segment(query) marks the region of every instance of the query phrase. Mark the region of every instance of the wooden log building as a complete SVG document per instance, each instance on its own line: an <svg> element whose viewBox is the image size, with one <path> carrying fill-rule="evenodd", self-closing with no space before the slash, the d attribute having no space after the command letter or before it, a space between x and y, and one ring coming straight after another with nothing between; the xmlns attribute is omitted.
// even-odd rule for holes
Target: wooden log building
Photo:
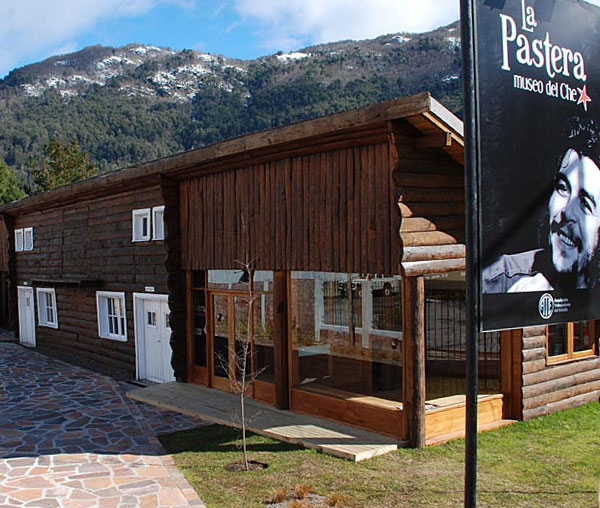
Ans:
<svg viewBox="0 0 600 508"><path fill-rule="evenodd" d="M229 378L236 375L235 356L248 333L248 286L252 284L252 397L278 408L313 414L389 435L416 446L443 441L463 433L465 408L465 239L462 123L428 94L422 94L242 137L87 180L0 207L1 322L17 331L23 345L42 344L123 369L141 380L197 383L218 390L229 390ZM483 334L480 340L480 426L491 429L507 420L526 419L597 399L600 394L600 371L594 322Z"/></svg>

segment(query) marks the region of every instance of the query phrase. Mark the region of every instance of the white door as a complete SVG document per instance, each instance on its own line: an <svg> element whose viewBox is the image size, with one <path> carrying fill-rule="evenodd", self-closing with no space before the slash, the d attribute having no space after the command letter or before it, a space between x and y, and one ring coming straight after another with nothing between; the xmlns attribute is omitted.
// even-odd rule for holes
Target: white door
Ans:
<svg viewBox="0 0 600 508"><path fill-rule="evenodd" d="M19 337L20 343L30 346L36 346L35 335L35 324L34 297L33 288L27 287L18 287L18 304L19 326Z"/></svg>
<svg viewBox="0 0 600 508"><path fill-rule="evenodd" d="M138 354L139 362L138 366L140 378L160 383L167 382L175 380L171 364L172 352L170 345L169 309L166 297L149 297L141 298L140 307L143 311L139 319L141 331L138 342L139 350Z"/></svg>

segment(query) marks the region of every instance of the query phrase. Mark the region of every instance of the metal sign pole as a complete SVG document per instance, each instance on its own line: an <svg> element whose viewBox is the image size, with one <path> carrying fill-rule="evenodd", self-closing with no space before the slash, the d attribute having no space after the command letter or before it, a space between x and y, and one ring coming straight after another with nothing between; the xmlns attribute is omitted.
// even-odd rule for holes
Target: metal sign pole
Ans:
<svg viewBox="0 0 600 508"><path fill-rule="evenodd" d="M464 99L465 159L466 232L467 245L466 310L467 323L466 402L465 488L464 503L465 508L475 508L477 503L477 424L478 364L479 308L480 281L479 276L479 222L478 135L477 120L478 116L476 62L475 13L475 0L461 0L462 59L463 65Z"/></svg>

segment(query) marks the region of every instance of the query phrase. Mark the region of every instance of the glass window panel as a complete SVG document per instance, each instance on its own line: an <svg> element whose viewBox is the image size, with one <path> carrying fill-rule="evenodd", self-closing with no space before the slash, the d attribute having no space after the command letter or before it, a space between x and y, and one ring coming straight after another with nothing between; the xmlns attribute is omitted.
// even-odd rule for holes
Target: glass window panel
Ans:
<svg viewBox="0 0 600 508"><path fill-rule="evenodd" d="M229 324L228 301L227 296L219 295L213 296L214 350L214 375L220 377L228 378L229 366Z"/></svg>
<svg viewBox="0 0 600 508"><path fill-rule="evenodd" d="M19 230L15 230L15 252L19 252L23 251L23 229L17 229Z"/></svg>
<svg viewBox="0 0 600 508"><path fill-rule="evenodd" d="M249 298L238 296L233 297L234 305L234 322L236 377L240 381L245 368L246 381L251 377L251 360L250 325L249 320L251 317L249 313Z"/></svg>
<svg viewBox="0 0 600 508"><path fill-rule="evenodd" d="M292 272L290 298L290 328L292 347L292 382L295 387L341 397L354 394L371 396L400 403L402 396L402 364L401 331L378 330L370 324L375 321L382 326L385 304L375 304L372 283L375 279L388 279L372 275L311 272ZM401 318L395 318L395 326L401 328ZM378 309L379 316L374 318L374 307ZM383 288L383 281L380 287L375 285L377 291ZM400 280L395 288L399 291ZM355 326L349 326L353 320Z"/></svg>
<svg viewBox="0 0 600 508"><path fill-rule="evenodd" d="M208 287L211 289L229 290L244 291L248 291L249 285L249 274L243 270L240 269L236 270L208 270ZM260 271L258 270L254 272L254 292L260 292L272 290L273 271Z"/></svg>
<svg viewBox="0 0 600 508"><path fill-rule="evenodd" d="M164 208L165 207L162 206L153 208L153 239L158 240L164 240Z"/></svg>
<svg viewBox="0 0 600 508"><path fill-rule="evenodd" d="M274 343L273 328L273 298L272 294L263 294L258 296L254 305L253 311L254 317L254 346L256 378L266 382L274 382L274 360L273 347Z"/></svg>
<svg viewBox="0 0 600 508"><path fill-rule="evenodd" d="M558 325L554 325L548 326L548 356L553 356L566 355L568 352L568 324L560 324Z"/></svg>
<svg viewBox="0 0 600 508"><path fill-rule="evenodd" d="M594 347L595 335L595 323L590 321L586 322L578 322L573 324L573 348L574 352L578 352L592 350Z"/></svg>
<svg viewBox="0 0 600 508"><path fill-rule="evenodd" d="M205 296L205 291L195 291L193 294L194 329L194 364L198 366L205 367L207 366L206 340L206 319ZM204 273L202 272L194 272L197 273Z"/></svg>
<svg viewBox="0 0 600 508"><path fill-rule="evenodd" d="M33 228L25 228L24 231L24 243L23 250L27 251L32 250L33 250Z"/></svg>
<svg viewBox="0 0 600 508"><path fill-rule="evenodd" d="M352 309L352 323L354 327L362 327L362 298L363 288L361 283L356 276L345 274L334 274L326 273L322 282L323 302L323 323L327 325L338 326L350 326L350 309Z"/></svg>
<svg viewBox="0 0 600 508"><path fill-rule="evenodd" d="M402 332L402 302L401 281L399 277L396 279L375 279L371 282L372 298L373 303L372 308L373 316L372 323L373 329Z"/></svg>

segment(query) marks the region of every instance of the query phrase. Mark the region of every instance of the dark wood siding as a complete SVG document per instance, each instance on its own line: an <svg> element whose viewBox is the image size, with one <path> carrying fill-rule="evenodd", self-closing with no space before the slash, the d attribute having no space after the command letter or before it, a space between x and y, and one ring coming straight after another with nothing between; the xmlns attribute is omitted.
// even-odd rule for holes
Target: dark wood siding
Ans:
<svg viewBox="0 0 600 508"><path fill-rule="evenodd" d="M239 261L253 260L256 269L334 271L343 272L398 273L400 250L393 218L396 206L393 198L389 148L388 142L295 156L184 181L180 183L182 239L182 265L184 269L239 268Z"/></svg>
<svg viewBox="0 0 600 508"><path fill-rule="evenodd" d="M410 144L395 144L395 166L393 174L396 187L398 210L395 216L395 224L400 233L402 248L402 262L405 275L419 275L423 273L443 272L464 269L465 249L465 220L464 173L463 166L459 164L443 150L434 148L426 149L416 149Z"/></svg>
<svg viewBox="0 0 600 508"><path fill-rule="evenodd" d="M164 202L158 186L123 193L50 210L22 215L16 218L15 228L34 227L34 251L15 253L15 269L17 285L27 281L34 286L56 286L58 330L37 326L37 345L48 345L71 352L76 352L95 360L133 371L135 363L133 311L133 292L143 292L146 286L154 286L157 294L167 294L165 259L166 250L163 241L132 242L132 210L160 205ZM126 292L127 328L128 342L121 342L99 338L96 308L96 290ZM40 279L68 280L97 279L103 282L98 287L90 288L64 287L63 283L30 283Z"/></svg>
<svg viewBox="0 0 600 508"><path fill-rule="evenodd" d="M181 268L181 260L179 202L179 186L177 182L163 177L161 183L162 194L165 205L165 225L166 235L165 239L166 251L165 265L168 275L167 282L169 298L171 336L170 341L173 353L171 364L177 379L187 380L186 363L187 359L186 334L186 292L185 275Z"/></svg>
<svg viewBox="0 0 600 508"><path fill-rule="evenodd" d="M530 327L523 330L523 380L522 385L523 419L528 419L552 413L589 402L598 400L600 396L600 359L596 356L548 366L546 358L547 350L546 327Z"/></svg>
<svg viewBox="0 0 600 508"><path fill-rule="evenodd" d="M8 272L9 268L9 231L5 222L4 218L0 218L0 272Z"/></svg>

